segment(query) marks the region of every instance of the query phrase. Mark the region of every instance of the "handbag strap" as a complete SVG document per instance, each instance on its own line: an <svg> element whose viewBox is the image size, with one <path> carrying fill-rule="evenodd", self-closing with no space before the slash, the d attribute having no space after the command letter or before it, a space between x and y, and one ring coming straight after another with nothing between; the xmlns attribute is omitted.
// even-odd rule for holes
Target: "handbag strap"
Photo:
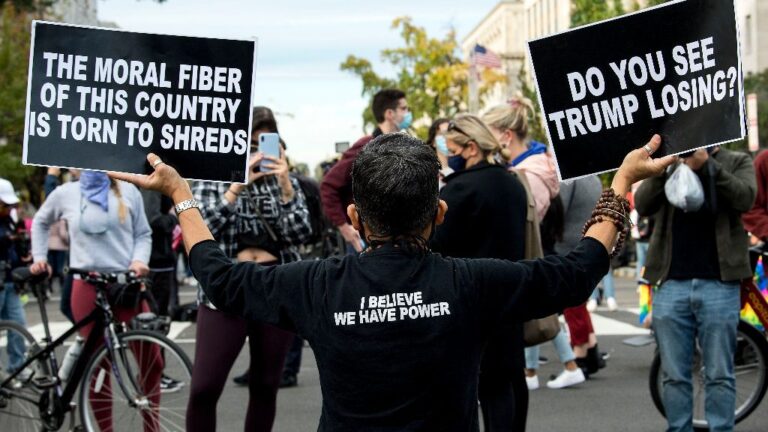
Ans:
<svg viewBox="0 0 768 432"><path fill-rule="evenodd" d="M261 212L250 190L249 185L245 188L248 198L254 206L255 212L260 221L267 231L270 237L274 242L278 242L278 238L276 234L264 217Z"/></svg>

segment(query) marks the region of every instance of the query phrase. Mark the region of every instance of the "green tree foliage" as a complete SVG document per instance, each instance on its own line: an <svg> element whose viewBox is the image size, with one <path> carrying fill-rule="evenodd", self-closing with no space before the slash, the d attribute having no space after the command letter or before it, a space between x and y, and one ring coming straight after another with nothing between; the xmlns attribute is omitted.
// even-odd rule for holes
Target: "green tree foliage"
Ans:
<svg viewBox="0 0 768 432"><path fill-rule="evenodd" d="M610 18L616 15L614 9L618 3L618 7L622 7L621 0L573 0L571 7L571 27L576 27L603 20Z"/></svg>
<svg viewBox="0 0 768 432"><path fill-rule="evenodd" d="M370 101L376 92L385 88L398 88L406 92L409 105L413 112L417 134L424 139L431 120L440 117L451 116L465 110L468 91L469 65L460 59L457 54L458 45L455 32L451 30L441 39L429 36L424 28L413 24L409 17L399 17L392 22L392 29L398 29L404 43L404 47L382 50L381 54L382 60L392 66L396 73L395 77L385 77L374 71L371 61L350 54L339 68L360 77L363 85L362 95ZM481 95L495 84L506 79L502 75L490 70L483 70L482 75L483 86L480 91ZM369 127L376 124L371 111L368 106L363 114L364 126Z"/></svg>
<svg viewBox="0 0 768 432"><path fill-rule="evenodd" d="M6 1L1 8L0 25L0 92L0 176L8 179L18 188L39 192L44 174L41 169L22 165L21 161L24 132L24 119L26 104L27 80L31 21L34 17L32 8L17 8L14 2ZM33 192L32 201L38 201L38 194Z"/></svg>

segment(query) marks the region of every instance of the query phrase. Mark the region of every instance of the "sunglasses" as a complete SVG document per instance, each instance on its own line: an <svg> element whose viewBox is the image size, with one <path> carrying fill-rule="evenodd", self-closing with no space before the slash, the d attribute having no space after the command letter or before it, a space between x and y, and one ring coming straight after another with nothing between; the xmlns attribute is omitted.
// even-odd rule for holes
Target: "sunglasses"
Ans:
<svg viewBox="0 0 768 432"><path fill-rule="evenodd" d="M470 142L477 142L471 135L467 133L458 126L455 121L451 120L452 121L449 121L447 130L448 132L453 131L455 131L469 138L469 140L464 146Z"/></svg>

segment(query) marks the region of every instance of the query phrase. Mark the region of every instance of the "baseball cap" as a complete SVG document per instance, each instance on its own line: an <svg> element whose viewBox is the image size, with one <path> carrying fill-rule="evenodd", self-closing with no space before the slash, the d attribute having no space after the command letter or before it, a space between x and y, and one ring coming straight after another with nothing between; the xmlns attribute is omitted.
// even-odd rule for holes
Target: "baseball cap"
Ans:
<svg viewBox="0 0 768 432"><path fill-rule="evenodd" d="M13 205L18 204L19 200L15 193L14 189L11 183L7 180L0 178L0 202L9 205Z"/></svg>

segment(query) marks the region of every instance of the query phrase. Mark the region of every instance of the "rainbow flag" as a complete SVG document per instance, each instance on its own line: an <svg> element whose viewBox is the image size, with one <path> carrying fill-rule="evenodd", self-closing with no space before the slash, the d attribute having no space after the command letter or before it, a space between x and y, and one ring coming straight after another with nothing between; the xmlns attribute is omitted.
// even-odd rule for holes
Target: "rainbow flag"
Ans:
<svg viewBox="0 0 768 432"><path fill-rule="evenodd" d="M768 299L768 279L766 279L765 271L763 263L763 258L761 255L758 260L753 278L756 285L761 292L764 298ZM762 331L764 330L761 323L749 304L746 304L741 313L741 318Z"/></svg>
<svg viewBox="0 0 768 432"><path fill-rule="evenodd" d="M638 286L639 302L640 311L639 316L639 322L642 326L648 317L651 311L652 305L652 285L642 283Z"/></svg>

